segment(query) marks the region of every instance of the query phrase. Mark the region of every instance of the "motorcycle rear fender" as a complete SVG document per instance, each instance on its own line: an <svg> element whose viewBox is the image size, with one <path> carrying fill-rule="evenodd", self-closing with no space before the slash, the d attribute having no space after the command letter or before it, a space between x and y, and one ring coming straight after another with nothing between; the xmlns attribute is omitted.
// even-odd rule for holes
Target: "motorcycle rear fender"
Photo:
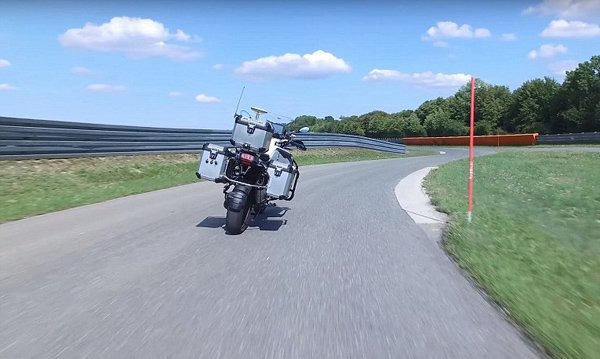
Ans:
<svg viewBox="0 0 600 359"><path fill-rule="evenodd" d="M244 186L236 186L232 192L228 193L225 202L227 208L235 212L239 212L243 210L246 206L247 202L249 199L252 188Z"/></svg>

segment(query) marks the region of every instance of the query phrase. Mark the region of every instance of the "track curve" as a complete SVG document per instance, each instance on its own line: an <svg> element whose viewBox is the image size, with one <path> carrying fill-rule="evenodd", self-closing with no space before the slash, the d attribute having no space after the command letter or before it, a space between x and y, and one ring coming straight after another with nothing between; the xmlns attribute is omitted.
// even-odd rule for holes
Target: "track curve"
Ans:
<svg viewBox="0 0 600 359"><path fill-rule="evenodd" d="M221 186L205 182L105 202L0 225L0 357L114 357L289 358L375 358L430 357L476 358L537 357L537 353L510 323L482 298L434 242L401 209L394 195L394 186L409 173L465 156L466 150L448 150L446 155L302 167L296 198L291 202L280 202L239 236L225 236Z"/></svg>

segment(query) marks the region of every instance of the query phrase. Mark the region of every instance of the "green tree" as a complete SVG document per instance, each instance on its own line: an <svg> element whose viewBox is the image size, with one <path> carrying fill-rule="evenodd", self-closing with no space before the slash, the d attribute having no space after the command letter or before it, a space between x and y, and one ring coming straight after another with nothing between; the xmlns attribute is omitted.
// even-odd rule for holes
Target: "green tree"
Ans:
<svg viewBox="0 0 600 359"><path fill-rule="evenodd" d="M318 120L318 118L314 116L306 115L301 115L303 116L299 116L287 125L288 130L292 131L296 131L304 127L314 127Z"/></svg>
<svg viewBox="0 0 600 359"><path fill-rule="evenodd" d="M411 115L415 113L415 111L413 110L402 110L402 111L395 113L392 114L392 117L397 118L407 118Z"/></svg>
<svg viewBox="0 0 600 359"><path fill-rule="evenodd" d="M312 128L311 126L311 131L316 132L337 133L338 131L339 121L337 121L331 116L326 116L323 120L319 120Z"/></svg>
<svg viewBox="0 0 600 359"><path fill-rule="evenodd" d="M501 128L507 117L511 102L511 91L505 86L501 86L491 85L478 78L475 83L475 110L476 134L483 135L497 133L500 126ZM471 84L466 84L459 89L455 94L447 99L447 110L451 120L469 127L470 121Z"/></svg>
<svg viewBox="0 0 600 359"><path fill-rule="evenodd" d="M386 137L385 131L387 124L393 117L389 114L383 111L374 111L358 116L358 121L365 132L366 136L374 138Z"/></svg>
<svg viewBox="0 0 600 359"><path fill-rule="evenodd" d="M487 121L476 121L474 130L475 135L486 135L495 134L500 132L499 128L495 127L491 122Z"/></svg>
<svg viewBox="0 0 600 359"><path fill-rule="evenodd" d="M354 115L350 116L340 116L340 121L356 121L358 120L358 116Z"/></svg>
<svg viewBox="0 0 600 359"><path fill-rule="evenodd" d="M558 92L556 104L557 108L557 113L551 127L552 131L556 133L567 132L583 132L600 131L600 55L591 57L590 61L582 62L575 70L567 72L565 80Z"/></svg>
<svg viewBox="0 0 600 359"><path fill-rule="evenodd" d="M419 119L415 113L413 113L406 117L403 124L404 137L419 137L427 135L425 127L420 123Z"/></svg>
<svg viewBox="0 0 600 359"><path fill-rule="evenodd" d="M422 125L427 117L435 112L439 110L447 111L447 100L441 97L439 97L433 100L428 100L422 103L415 111L415 113L419 119Z"/></svg>
<svg viewBox="0 0 600 359"><path fill-rule="evenodd" d="M354 120L342 120L344 121L340 121L338 128L338 133L349 134L354 135L365 136L365 133L358 121Z"/></svg>
<svg viewBox="0 0 600 359"><path fill-rule="evenodd" d="M479 135L512 132L522 133L527 132L549 133L595 131L600 131L600 56L593 56L590 61L582 63L574 71L569 71L562 86L551 78L536 79L527 81L513 93L505 86L490 85L481 80L476 80L476 122L475 133ZM345 133L384 138L429 135L429 136L462 135L468 134L468 127L470 120L470 84L465 84L453 96L424 101L416 110L405 110L392 114L381 111L374 111L358 116L341 117L339 121L330 116L320 119L314 116L305 115L297 117L289 126L293 130L308 126L315 132Z"/></svg>
<svg viewBox="0 0 600 359"><path fill-rule="evenodd" d="M508 119L512 96L510 90L505 86L499 86L486 84L476 90L476 110L475 118L476 122L475 131L477 135L486 135L499 133L503 125Z"/></svg>
<svg viewBox="0 0 600 359"><path fill-rule="evenodd" d="M536 132L545 134L550 132L552 119L555 115L554 106L555 98L561 86L552 78L546 77L543 79L536 79L527 81L513 93L509 113L505 120L504 127L508 132L527 133Z"/></svg>
<svg viewBox="0 0 600 359"><path fill-rule="evenodd" d="M418 118L414 111L404 112L400 113L393 114L393 119L388 122L387 133L387 138L394 138L413 137L426 136L426 132L425 128L421 124Z"/></svg>
<svg viewBox="0 0 600 359"><path fill-rule="evenodd" d="M385 131L386 135L381 137L386 138L399 138L406 137L404 132L403 123L404 120L402 118L398 119L396 118L391 119L393 120L388 121Z"/></svg>
<svg viewBox="0 0 600 359"><path fill-rule="evenodd" d="M428 115L423 124L429 136L447 136L466 135L468 132L468 127L451 119L447 112L441 109L439 109L432 113L433 114Z"/></svg>
<svg viewBox="0 0 600 359"><path fill-rule="evenodd" d="M470 105L471 93L470 84L461 87L453 96L449 97L446 101L446 112L451 120L457 123L465 125L469 125L470 121ZM476 86L480 86L483 82L477 79Z"/></svg>

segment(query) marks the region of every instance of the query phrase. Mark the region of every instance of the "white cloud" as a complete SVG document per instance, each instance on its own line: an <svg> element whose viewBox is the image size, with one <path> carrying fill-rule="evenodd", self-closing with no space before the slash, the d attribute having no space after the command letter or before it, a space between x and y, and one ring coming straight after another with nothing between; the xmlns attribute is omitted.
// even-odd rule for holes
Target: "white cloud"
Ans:
<svg viewBox="0 0 600 359"><path fill-rule="evenodd" d="M436 26L430 27L422 38L424 41L433 41L435 42L447 39L460 38L464 39L481 38L487 38L491 36L490 30L483 28L478 28L474 30L469 24L464 24L460 26L456 23L449 21L437 22Z"/></svg>
<svg viewBox="0 0 600 359"><path fill-rule="evenodd" d="M486 38L491 37L491 31L485 28L477 28L476 30L475 28L474 37L477 38Z"/></svg>
<svg viewBox="0 0 600 359"><path fill-rule="evenodd" d="M501 35L501 39L504 41L513 41L517 40L517 36L513 33L505 33Z"/></svg>
<svg viewBox="0 0 600 359"><path fill-rule="evenodd" d="M530 6L522 12L526 15L531 14L556 15L562 18L575 19L588 17L600 14L600 1L596 0L544 0L543 2L535 6Z"/></svg>
<svg viewBox="0 0 600 359"><path fill-rule="evenodd" d="M570 60L564 60L566 61L561 61L552 63L548 65L548 67L554 74L558 75L565 76L567 71L570 71L576 69L579 63L578 61Z"/></svg>
<svg viewBox="0 0 600 359"><path fill-rule="evenodd" d="M0 59L0 68L5 67L7 67L11 65L11 64L8 60L4 59Z"/></svg>
<svg viewBox="0 0 600 359"><path fill-rule="evenodd" d="M435 41L434 43L433 41L433 46L437 47L441 47L443 48L448 47L448 43L444 41Z"/></svg>
<svg viewBox="0 0 600 359"><path fill-rule="evenodd" d="M204 94L200 94L195 97L195 98L197 102L204 103L217 103L221 101L217 98L218 97L208 96Z"/></svg>
<svg viewBox="0 0 600 359"><path fill-rule="evenodd" d="M100 93L117 92L125 90L124 86L120 85L100 84L91 84L87 86L87 89L92 92L102 92Z"/></svg>
<svg viewBox="0 0 600 359"><path fill-rule="evenodd" d="M425 87L459 87L470 81L471 76L463 73L450 74L438 73L434 73L430 71L419 73L404 73L396 70L372 69L367 75L363 77L363 81L398 81Z"/></svg>
<svg viewBox="0 0 600 359"><path fill-rule="evenodd" d="M253 79L280 78L324 78L339 73L346 73L351 71L351 66L342 59L337 57L330 53L321 50L317 50L311 54L307 54L303 55L288 53L281 56L271 56L245 62L235 70L236 75Z"/></svg>
<svg viewBox="0 0 600 359"><path fill-rule="evenodd" d="M569 21L562 19L552 21L547 28L542 31L541 35L542 37L563 38L587 38L600 36L600 27L596 24L592 24L579 21Z"/></svg>
<svg viewBox="0 0 600 359"><path fill-rule="evenodd" d="M168 96L171 97L179 97L183 94L181 93L176 91L172 91L168 93Z"/></svg>
<svg viewBox="0 0 600 359"><path fill-rule="evenodd" d="M367 75L362 78L363 81L379 81L392 80L396 81L405 79L409 77L409 75L396 70L376 69L372 69Z"/></svg>
<svg viewBox="0 0 600 359"><path fill-rule="evenodd" d="M567 52L568 48L561 44L557 45L545 44L540 46L540 50L533 50L529 52L528 56L530 59L534 59L541 58L546 59L551 58L559 54L563 54Z"/></svg>
<svg viewBox="0 0 600 359"><path fill-rule="evenodd" d="M71 70L72 73L78 75L82 75L82 76L91 74L92 72L91 70L85 67L77 66L76 67L72 67Z"/></svg>
<svg viewBox="0 0 600 359"><path fill-rule="evenodd" d="M170 41L189 42L192 37L179 29L174 33L169 31L162 23L149 19L122 17L113 17L109 22L101 25L96 25L92 23L87 23L81 28L71 28L58 37L62 46L94 51L111 52L122 52L133 58L154 57L164 57L174 60L191 60L201 57L199 53L185 46L170 43Z"/></svg>
<svg viewBox="0 0 600 359"><path fill-rule="evenodd" d="M211 67L215 70L222 70L224 67L224 65L222 64L215 64Z"/></svg>
<svg viewBox="0 0 600 359"><path fill-rule="evenodd" d="M6 83L0 83L0 91L16 90L18 88L10 84Z"/></svg>

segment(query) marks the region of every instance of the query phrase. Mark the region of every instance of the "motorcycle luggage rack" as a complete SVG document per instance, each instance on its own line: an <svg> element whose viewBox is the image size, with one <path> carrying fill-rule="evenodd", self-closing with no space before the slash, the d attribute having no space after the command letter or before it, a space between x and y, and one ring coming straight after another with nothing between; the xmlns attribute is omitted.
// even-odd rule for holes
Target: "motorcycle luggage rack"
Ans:
<svg viewBox="0 0 600 359"><path fill-rule="evenodd" d="M287 198L285 198L285 200L290 201L294 198L295 194L296 187L298 180L300 176L300 174L301 173L297 172L295 180L293 186L290 190L291 194L292 195ZM296 163L296 167L297 169L297 165ZM295 164L295 161L294 162Z"/></svg>
<svg viewBox="0 0 600 359"><path fill-rule="evenodd" d="M292 194L291 195L285 196L281 196L277 197L271 196L272 199L276 200L280 200L291 201L294 197L297 184L300 174L297 170L298 166L295 160L293 160L294 167L296 170L296 177L293 184L288 192Z"/></svg>
<svg viewBox="0 0 600 359"><path fill-rule="evenodd" d="M265 186L257 185L244 182L231 179L225 175L224 174L223 178L228 181L232 183L242 185L251 187L259 189L266 189L267 187Z"/></svg>

